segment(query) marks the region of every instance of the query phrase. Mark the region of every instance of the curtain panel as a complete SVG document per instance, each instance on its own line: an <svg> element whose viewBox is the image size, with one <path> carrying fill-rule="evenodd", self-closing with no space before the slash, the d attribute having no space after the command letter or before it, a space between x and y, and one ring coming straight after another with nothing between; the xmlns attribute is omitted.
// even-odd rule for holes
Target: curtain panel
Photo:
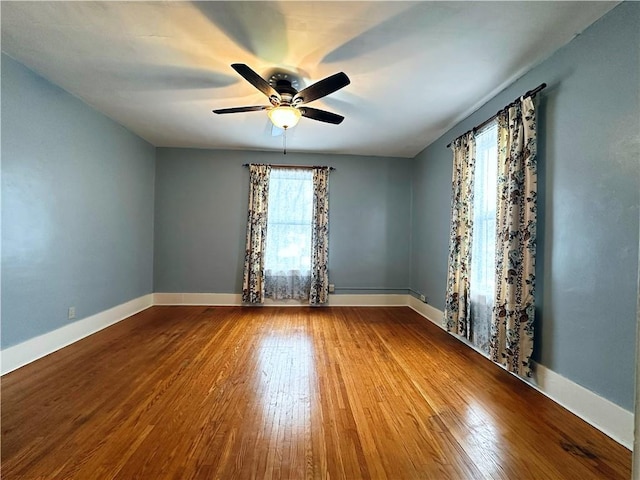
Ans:
<svg viewBox="0 0 640 480"><path fill-rule="evenodd" d="M265 273L265 297L275 300L305 300L309 298L310 284L310 277L309 272L305 272L297 270L281 271L275 271L267 269Z"/></svg>
<svg viewBox="0 0 640 480"><path fill-rule="evenodd" d="M471 253L471 246L473 227L473 193L475 154L475 135L473 131L456 139L453 144L454 153L452 183L452 213L449 243L448 274L445 308L445 322L447 330L469 339L471 318L470 311L469 280L469 268Z"/></svg>
<svg viewBox="0 0 640 480"><path fill-rule="evenodd" d="M537 200L536 115L533 99L528 96L498 114L498 199L496 224L496 287L490 339L490 358L512 372L522 376L531 376L530 359L532 353L534 333L533 329L534 313Z"/></svg>
<svg viewBox="0 0 640 480"><path fill-rule="evenodd" d="M329 292L328 267L328 232L329 210L328 185L330 168L326 167L317 167L313 169L313 206L312 229L311 262L311 273L309 303L311 305L320 305L328 302Z"/></svg>
<svg viewBox="0 0 640 480"><path fill-rule="evenodd" d="M252 304L263 304L265 295L264 272L264 259L267 229L268 198L269 190L269 179L271 171L271 167L267 165L249 165L250 179L249 202L247 226L242 298L243 303Z"/></svg>

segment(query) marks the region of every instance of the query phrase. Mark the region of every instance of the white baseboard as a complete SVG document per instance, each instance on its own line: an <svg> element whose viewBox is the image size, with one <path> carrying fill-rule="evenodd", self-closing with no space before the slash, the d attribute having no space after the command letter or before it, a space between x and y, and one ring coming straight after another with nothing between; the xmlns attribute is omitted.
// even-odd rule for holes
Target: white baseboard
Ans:
<svg viewBox="0 0 640 480"><path fill-rule="evenodd" d="M534 387L547 396L630 450L633 448L634 430L634 414L551 370L540 364L534 363L533 367L535 380Z"/></svg>
<svg viewBox="0 0 640 480"><path fill-rule="evenodd" d="M515 376L520 379L560 405L630 450L633 448L634 432L634 414L542 365L533 362L534 379L531 381ZM408 306L444 330L443 320L444 316L443 312L410 296ZM453 336L477 351L474 346L457 336Z"/></svg>
<svg viewBox="0 0 640 480"><path fill-rule="evenodd" d="M174 305L197 306L238 306L242 305L242 298L241 294L228 294L206 293L153 293L154 305Z"/></svg>
<svg viewBox="0 0 640 480"><path fill-rule="evenodd" d="M407 294L330 294L329 299L328 306L407 306Z"/></svg>
<svg viewBox="0 0 640 480"><path fill-rule="evenodd" d="M193 293L154 293L154 305L182 305L215 306L238 306L242 305L242 299L240 294ZM330 294L328 306L407 306L407 295L405 294ZM264 307L283 306L307 306L307 302L287 300L276 301L267 299L263 305Z"/></svg>
<svg viewBox="0 0 640 480"><path fill-rule="evenodd" d="M407 295L408 299L408 306L415 311L435 324L441 328L445 330L443 322L444 318L444 313L438 309L429 304L423 302L411 295Z"/></svg>
<svg viewBox="0 0 640 480"><path fill-rule="evenodd" d="M93 315L66 325L53 331L46 333L0 351L1 364L0 371L2 375L12 371L58 350L148 308L153 305L153 294L147 294Z"/></svg>

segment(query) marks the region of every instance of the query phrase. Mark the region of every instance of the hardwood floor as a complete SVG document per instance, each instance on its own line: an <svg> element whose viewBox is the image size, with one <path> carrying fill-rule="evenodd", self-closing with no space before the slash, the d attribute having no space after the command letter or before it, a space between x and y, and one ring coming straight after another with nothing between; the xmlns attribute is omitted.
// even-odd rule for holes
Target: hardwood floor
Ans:
<svg viewBox="0 0 640 480"><path fill-rule="evenodd" d="M2 378L2 479L150 479L341 478L408 479L630 479L632 453L406 308L320 308L154 307Z"/></svg>

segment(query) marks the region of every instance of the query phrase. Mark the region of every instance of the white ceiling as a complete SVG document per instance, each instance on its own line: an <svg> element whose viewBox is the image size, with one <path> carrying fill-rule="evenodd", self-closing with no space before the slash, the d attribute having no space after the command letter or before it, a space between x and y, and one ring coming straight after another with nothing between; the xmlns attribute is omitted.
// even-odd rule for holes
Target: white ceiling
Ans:
<svg viewBox="0 0 640 480"><path fill-rule="evenodd" d="M289 2L1 2L2 50L154 145L224 149L281 150L282 137L273 137L265 111L214 116L212 109L240 106L268 104L267 98L232 70L230 63L245 63L266 78L276 66L299 73L305 86L342 70L351 78L351 85L310 105L346 116L345 122L336 126L304 118L287 135L288 150L386 156L412 157L467 115L615 6L619 2Z"/></svg>

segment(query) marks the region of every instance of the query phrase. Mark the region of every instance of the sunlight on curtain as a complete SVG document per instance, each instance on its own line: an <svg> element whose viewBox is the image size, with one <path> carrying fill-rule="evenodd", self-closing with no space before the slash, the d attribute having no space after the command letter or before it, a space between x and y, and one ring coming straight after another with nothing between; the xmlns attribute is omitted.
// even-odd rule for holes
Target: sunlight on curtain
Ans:
<svg viewBox="0 0 640 480"><path fill-rule="evenodd" d="M275 299L305 299L309 298L311 256L313 201L313 172L309 169L287 169L273 168L270 175L265 263L265 297Z"/></svg>
<svg viewBox="0 0 640 480"><path fill-rule="evenodd" d="M498 145L497 136L497 123L493 122L487 127L476 134L476 155L473 208L473 239L471 251L470 280L471 314L470 341L485 353L489 352L490 329L495 289L496 210L497 196L497 170L498 162L497 149Z"/></svg>

